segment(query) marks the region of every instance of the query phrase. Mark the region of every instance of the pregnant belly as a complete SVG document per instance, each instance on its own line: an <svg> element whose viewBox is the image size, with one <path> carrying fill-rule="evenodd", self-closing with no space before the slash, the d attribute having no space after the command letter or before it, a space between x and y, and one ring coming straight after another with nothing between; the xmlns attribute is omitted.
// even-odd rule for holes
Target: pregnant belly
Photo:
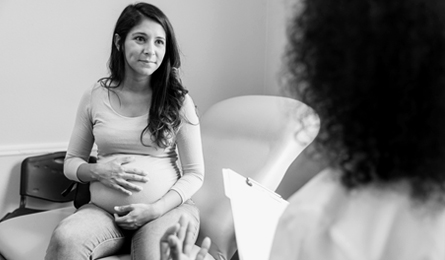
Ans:
<svg viewBox="0 0 445 260"><path fill-rule="evenodd" d="M99 182L92 182L90 186L91 198L91 202L102 208L112 214L115 213L114 208L116 206L120 206L139 203L152 203L156 201L166 194L175 183L178 178L177 168L172 165L169 158L157 158L146 156L135 156L136 160L125 165L126 167L144 169L148 174L147 176L149 180L147 183L132 181L130 182L141 187L141 191L130 190L133 195L127 195L120 191L108 187ZM112 158L108 158L99 162L100 163L114 159L116 156Z"/></svg>

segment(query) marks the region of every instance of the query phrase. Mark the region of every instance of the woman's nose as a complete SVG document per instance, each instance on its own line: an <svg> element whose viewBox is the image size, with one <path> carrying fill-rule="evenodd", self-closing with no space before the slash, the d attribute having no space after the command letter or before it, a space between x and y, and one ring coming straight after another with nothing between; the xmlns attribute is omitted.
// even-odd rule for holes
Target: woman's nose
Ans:
<svg viewBox="0 0 445 260"><path fill-rule="evenodd" d="M154 47L151 43L147 43L144 49L144 54L145 54L149 56L153 56L155 54Z"/></svg>

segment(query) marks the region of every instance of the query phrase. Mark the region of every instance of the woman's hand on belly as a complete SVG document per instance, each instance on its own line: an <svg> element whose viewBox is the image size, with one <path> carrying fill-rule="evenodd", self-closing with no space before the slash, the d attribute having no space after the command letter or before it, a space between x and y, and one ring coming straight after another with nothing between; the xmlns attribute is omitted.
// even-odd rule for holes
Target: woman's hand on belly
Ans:
<svg viewBox="0 0 445 260"><path fill-rule="evenodd" d="M119 157L104 163L97 163L93 170L93 178L100 182L106 186L120 191L128 195L132 195L131 190L137 191L141 191L143 189L141 187L129 181L146 182L150 180L146 177L148 173L141 169L133 167L126 167L126 165L132 162L136 159L131 156L125 156L123 157Z"/></svg>
<svg viewBox="0 0 445 260"><path fill-rule="evenodd" d="M116 224L123 229L130 230L135 230L149 222L160 217L162 213L161 210L156 207L155 204L145 204L141 203L139 204L133 204L120 206L116 206L114 209L118 214L114 213L114 216Z"/></svg>

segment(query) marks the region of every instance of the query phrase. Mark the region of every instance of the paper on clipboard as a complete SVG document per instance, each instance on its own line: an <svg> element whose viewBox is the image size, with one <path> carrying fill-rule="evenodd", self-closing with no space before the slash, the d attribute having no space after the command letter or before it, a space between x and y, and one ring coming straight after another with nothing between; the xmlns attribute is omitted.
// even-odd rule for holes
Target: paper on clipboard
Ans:
<svg viewBox="0 0 445 260"><path fill-rule="evenodd" d="M275 231L279 219L284 210L287 206L288 202L272 191L262 186L253 180L245 177L229 169L223 169L223 177L226 196L230 199L231 203L235 232L238 248L238 252L240 260L268 260L271 249Z"/></svg>

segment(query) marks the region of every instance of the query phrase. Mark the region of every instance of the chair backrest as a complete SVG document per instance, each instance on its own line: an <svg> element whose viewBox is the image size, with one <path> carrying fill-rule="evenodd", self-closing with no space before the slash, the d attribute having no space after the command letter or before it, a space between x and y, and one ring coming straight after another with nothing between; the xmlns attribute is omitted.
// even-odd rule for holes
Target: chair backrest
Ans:
<svg viewBox="0 0 445 260"><path fill-rule="evenodd" d="M73 181L66 178L63 172L63 165L66 152L60 151L26 158L21 165L20 195L22 199L21 204L24 204L26 197L32 197L49 201L62 203L65 202L73 201L74 197L74 192L70 192L69 188L72 187Z"/></svg>
<svg viewBox="0 0 445 260"><path fill-rule="evenodd" d="M209 253L216 259L230 259L237 250L230 202L224 193L222 173L222 168L229 168L260 183L271 190L275 190L278 186L289 166L295 159L313 140L318 132L318 119L307 106L300 102L289 98L272 96L241 96L222 101L209 108L201 118L202 138L206 173L203 186L193 198L201 212L201 223L198 244L207 236L211 238L212 244ZM308 131L299 131L304 129Z"/></svg>

